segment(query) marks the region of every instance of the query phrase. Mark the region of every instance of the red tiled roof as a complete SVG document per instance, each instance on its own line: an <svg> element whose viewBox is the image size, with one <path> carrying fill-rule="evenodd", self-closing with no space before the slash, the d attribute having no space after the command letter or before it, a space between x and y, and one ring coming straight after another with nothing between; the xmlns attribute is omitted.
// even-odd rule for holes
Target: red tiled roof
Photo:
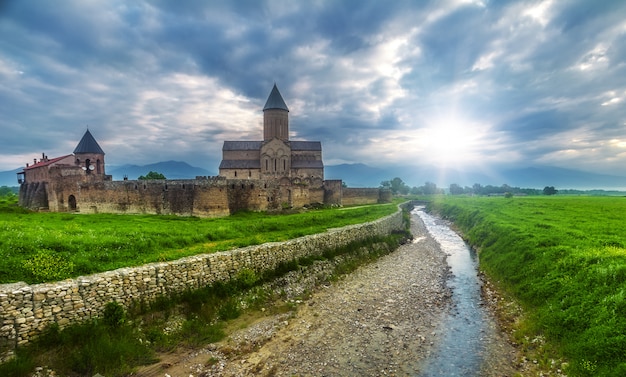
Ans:
<svg viewBox="0 0 626 377"><path fill-rule="evenodd" d="M30 169L37 168L49 165L59 161L73 155L66 155L64 156L63 156L43 161L43 160L35 164L25 167L24 170L28 170Z"/></svg>

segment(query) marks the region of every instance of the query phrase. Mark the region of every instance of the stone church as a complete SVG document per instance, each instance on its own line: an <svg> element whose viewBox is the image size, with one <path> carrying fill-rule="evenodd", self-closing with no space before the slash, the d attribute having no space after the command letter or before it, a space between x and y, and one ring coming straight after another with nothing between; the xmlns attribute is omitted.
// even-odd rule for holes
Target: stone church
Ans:
<svg viewBox="0 0 626 377"><path fill-rule="evenodd" d="M44 153L39 161L35 160L18 173L20 188L19 205L36 210L93 213L147 213L210 217L215 216L225 216L241 210L262 211L306 207L312 205L343 205L364 204L390 201L390 191L376 188L343 188L342 180L325 180L321 141L298 141L289 139L289 110L275 84L263 109L263 141L224 141L219 176L172 180L130 180L114 181L105 171L105 153L88 129L71 154L50 159Z"/></svg>
<svg viewBox="0 0 626 377"><path fill-rule="evenodd" d="M222 150L223 156L219 169L219 175L231 179L252 179L279 180L285 183L304 184L316 186L322 186L324 179L324 169L321 142L317 141L298 141L289 139L289 110L275 83L263 109L263 141L225 141Z"/></svg>

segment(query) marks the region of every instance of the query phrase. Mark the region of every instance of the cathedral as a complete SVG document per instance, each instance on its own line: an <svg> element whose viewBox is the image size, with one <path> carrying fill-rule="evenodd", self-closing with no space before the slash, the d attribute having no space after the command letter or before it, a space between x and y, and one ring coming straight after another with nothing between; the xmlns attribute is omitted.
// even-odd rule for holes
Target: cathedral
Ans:
<svg viewBox="0 0 626 377"><path fill-rule="evenodd" d="M219 170L219 175L231 179L251 179L278 180L286 184L292 183L299 184L303 183L315 186L321 186L324 180L324 166L322 160L322 152L321 141L303 141L289 140L289 110L275 83L263 109L263 141L225 141L222 150L223 155Z"/></svg>

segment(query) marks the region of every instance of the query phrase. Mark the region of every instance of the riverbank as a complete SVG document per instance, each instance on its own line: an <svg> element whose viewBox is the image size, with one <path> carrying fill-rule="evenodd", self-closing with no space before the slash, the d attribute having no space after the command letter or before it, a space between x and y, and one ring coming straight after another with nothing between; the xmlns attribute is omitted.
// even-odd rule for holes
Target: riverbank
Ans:
<svg viewBox="0 0 626 377"><path fill-rule="evenodd" d="M325 286L312 294L309 299L299 303L298 311L263 318L244 329L236 331L224 341L199 350L178 350L175 354L163 355L159 364L139 371L137 376L280 376L361 375L386 375L393 376L418 375L423 361L431 354L444 331L443 321L451 307L450 292L446 285L449 271L446 262L446 255L428 233L420 219L413 215L411 229L415 240L371 264L361 268L334 284ZM514 348L507 342L505 336L491 341L484 356L487 376L512 376L515 372L514 365L517 359Z"/></svg>

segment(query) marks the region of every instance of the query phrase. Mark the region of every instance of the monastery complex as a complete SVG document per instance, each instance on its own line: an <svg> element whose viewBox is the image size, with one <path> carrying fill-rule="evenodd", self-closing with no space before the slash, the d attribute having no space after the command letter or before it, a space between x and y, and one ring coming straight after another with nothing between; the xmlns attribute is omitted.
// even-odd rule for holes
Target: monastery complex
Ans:
<svg viewBox="0 0 626 377"><path fill-rule="evenodd" d="M263 139L256 141L224 141L218 176L181 180L133 180L113 181L112 176L106 174L105 153L88 129L71 154L50 159L44 154L30 163L17 175L20 186L19 204L29 209L62 212L101 213L136 213L171 214L193 216L226 216L240 210L265 211L321 205L341 205L364 204L390 201L391 195L389 191L376 188L344 188L341 180L325 180L321 141L298 141L289 139L289 110L275 84L263 109Z"/></svg>

